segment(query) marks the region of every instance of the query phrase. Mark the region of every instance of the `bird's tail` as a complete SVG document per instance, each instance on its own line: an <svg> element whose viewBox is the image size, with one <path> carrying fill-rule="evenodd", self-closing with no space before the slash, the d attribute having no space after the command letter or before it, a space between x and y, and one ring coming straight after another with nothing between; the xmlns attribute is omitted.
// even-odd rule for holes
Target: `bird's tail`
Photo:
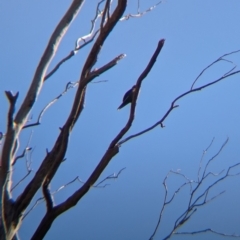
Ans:
<svg viewBox="0 0 240 240"><path fill-rule="evenodd" d="M119 110L125 106L125 103L122 103L118 108L117 110Z"/></svg>

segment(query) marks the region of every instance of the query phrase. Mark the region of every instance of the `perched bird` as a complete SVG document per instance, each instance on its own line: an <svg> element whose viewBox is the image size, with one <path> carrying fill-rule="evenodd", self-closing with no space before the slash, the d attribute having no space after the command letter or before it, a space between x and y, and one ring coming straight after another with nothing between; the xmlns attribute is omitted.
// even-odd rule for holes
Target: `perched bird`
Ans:
<svg viewBox="0 0 240 240"><path fill-rule="evenodd" d="M134 92L136 88L135 84L131 89L126 92L123 98L122 103L118 108L118 110L122 108L128 104L132 102Z"/></svg>

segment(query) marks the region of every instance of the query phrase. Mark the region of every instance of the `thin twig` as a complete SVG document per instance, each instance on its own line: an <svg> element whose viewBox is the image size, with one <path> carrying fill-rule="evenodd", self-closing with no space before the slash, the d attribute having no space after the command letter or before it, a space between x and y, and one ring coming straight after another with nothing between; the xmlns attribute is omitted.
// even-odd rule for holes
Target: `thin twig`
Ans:
<svg viewBox="0 0 240 240"><path fill-rule="evenodd" d="M154 5L145 10L146 11L140 12L140 4L138 0L137 14L128 14L121 18L120 21L129 20L131 18L136 18L141 17L147 13L150 12L156 8L159 4L163 3L163 1L160 1L158 2Z"/></svg>
<svg viewBox="0 0 240 240"><path fill-rule="evenodd" d="M39 203L43 202L44 198L43 197L39 197L41 198L38 198L32 207L23 215L23 219L36 207Z"/></svg>
<svg viewBox="0 0 240 240"><path fill-rule="evenodd" d="M23 158L27 152L33 150L31 149L33 148L29 147L31 139L32 139L33 131L31 131L31 133L29 137L27 145L23 151L21 155L17 156L13 161L12 166L16 164L14 163L16 163L18 159Z"/></svg>
<svg viewBox="0 0 240 240"><path fill-rule="evenodd" d="M45 199L48 211L49 210L51 210L53 206L54 203L53 196L60 191L73 183L77 181L83 184L86 182L82 181L78 176L74 178L74 179L63 185L54 191L52 192L48 191L47 193L45 188L43 191L44 197L38 198L31 208L27 211L23 218L24 219L38 204L44 202L44 198ZM118 171L118 173L113 173L106 177L98 183L97 184L92 186L94 188L104 188L110 184L100 185L104 182L108 180L115 179L117 179L122 172L122 171L126 169L125 167Z"/></svg>
<svg viewBox="0 0 240 240"><path fill-rule="evenodd" d="M200 181L200 173L202 166L202 164L204 157L208 151L208 150L212 145L214 141L215 138L213 138L211 142L207 148L203 151L201 159L199 164L198 173L198 181Z"/></svg>
<svg viewBox="0 0 240 240"><path fill-rule="evenodd" d="M99 30L96 30L94 33L96 21L101 17L100 5L106 0L103 0L99 1L96 8L96 12L94 17L91 21L91 25L89 33L77 39L76 41L74 50L71 50L69 54L57 63L55 67L45 76L44 81L45 81L49 78L59 69L62 64L70 59L77 54L79 50L85 47L93 41L99 32ZM83 42L82 43L82 44L79 43Z"/></svg>
<svg viewBox="0 0 240 240"><path fill-rule="evenodd" d="M209 232L220 236L229 237L234 237L239 238L240 236L240 235L234 234L227 234L216 231L210 228L205 229L196 231L188 232L176 232L173 234L180 235L194 235L202 233L206 233Z"/></svg>
<svg viewBox="0 0 240 240"><path fill-rule="evenodd" d="M41 120L43 116L47 109L51 106L58 100L66 93L71 89L76 87L78 84L78 82L68 82L66 85L65 90L56 97L45 106L41 111L36 122L34 123L25 125L23 128L27 128L39 125L41 124Z"/></svg>
<svg viewBox="0 0 240 240"><path fill-rule="evenodd" d="M210 198L208 196L211 189L216 186L219 182L223 181L227 178L232 176L236 176L240 175L240 171L234 174L230 174L231 170L239 166L240 166L240 163L237 163L229 167L224 175L213 182L205 188L202 193L197 194L197 190L203 185L203 181L209 176L212 175L216 177L223 173L223 171L217 174L213 174L212 172L206 172L210 162L218 156L226 145L228 139L222 144L217 153L213 157L209 159L205 166L205 173L200 177L199 170L197 176L198 181L191 180L183 174L178 171L170 171L164 179L163 184L165 192L164 197L164 201L162 205L157 223L152 235L151 234L150 240L154 238L159 227L161 222L166 205L171 203L174 199L178 192L180 192L184 186L189 185L191 189L190 190L190 194L187 207L180 216L176 219L173 227L170 233L163 239L168 239L174 234L176 234L176 230L188 221L189 221L192 216L197 210L200 207L202 207L214 200L226 192L224 190ZM173 194L171 198L167 201L168 196L168 192L167 181L170 175L170 173L181 176L186 180ZM212 146L213 140L212 141L205 151L206 151ZM193 189L192 185L196 185ZM201 165L199 165L199 169L201 168ZM201 231L197 232L195 233L201 233ZM202 161L202 157L200 161ZM192 233L187 233L190 234ZM225 233L220 233L223 234Z"/></svg>
<svg viewBox="0 0 240 240"><path fill-rule="evenodd" d="M101 186L101 184L107 180L113 179L117 179L121 173L122 171L126 169L126 167L122 168L117 174L115 173L114 173L108 176L95 185L93 186L96 187L103 187L103 188L108 185L105 185Z"/></svg>
<svg viewBox="0 0 240 240"><path fill-rule="evenodd" d="M224 54L210 64L201 71L200 73L193 82L190 89L192 90L195 84L198 80L205 72L207 70L211 67L217 63L221 61L225 61L230 63L235 65L234 66L234 67L227 72L222 76L226 76L224 75L229 74L236 68L236 65L231 61L224 59L224 57L240 52L240 50L235 50L237 51L233 51L229 53Z"/></svg>
<svg viewBox="0 0 240 240"><path fill-rule="evenodd" d="M32 168L31 170L32 159L31 161L32 157L32 154L34 150L34 149L29 150L31 151L26 151L28 152L24 155L26 160L25 163L26 161L26 168L27 172L25 176L17 182L18 183L11 188L11 192L18 186L30 175L33 170ZM30 160L28 156L28 155L30 152ZM31 136L29 139L29 143L31 138Z"/></svg>

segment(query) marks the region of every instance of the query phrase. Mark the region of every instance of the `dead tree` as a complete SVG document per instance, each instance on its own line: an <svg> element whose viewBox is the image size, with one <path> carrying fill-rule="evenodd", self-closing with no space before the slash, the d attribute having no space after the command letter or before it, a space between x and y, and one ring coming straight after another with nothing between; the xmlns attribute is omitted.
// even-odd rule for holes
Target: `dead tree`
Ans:
<svg viewBox="0 0 240 240"><path fill-rule="evenodd" d="M134 121L136 104L141 86L154 65L165 43L165 39L159 40L155 50L145 69L141 73L135 84L134 92L131 99L131 107L128 119L125 125L111 141L99 162L86 181L71 195L64 201L54 206L52 194L49 189L49 185L57 172L61 164L65 159L65 155L69 145L69 137L82 113L84 108L85 95L88 89L88 85L97 77L104 73L116 65L119 61L125 57L125 54L121 54L110 61L101 67L94 69L101 49L109 35L114 29L118 22L134 17L140 17L157 6L160 2L143 12L138 11L138 14L130 14L123 16L127 5L127 0L117 0L114 9L110 8L113 6L112 1L108 0L99 1L96 10L96 14L92 22L92 26L89 34L78 39L75 48L50 71L49 66L53 59L58 49L60 43L71 23L79 12L84 2L83 0L74 0L69 8L53 32L37 67L27 93L21 106L15 111L19 93L14 94L10 91L4 91L9 102L9 108L7 116L7 126L3 136L3 145L1 155L0 182L1 194L1 216L0 239L17 239L17 232L21 225L23 219L28 213L26 211L38 190L42 190L43 195L46 205L46 212L34 234L31 239L42 239L47 233L56 218L61 214L67 211L78 203L91 187L98 186L103 182L96 183L102 173L109 163L119 152L119 148L130 140L143 134L157 127L164 127L164 121L177 106L177 101L185 96L203 89L215 84L240 72L232 68L219 78L199 87L195 87L195 84L203 73L210 67L220 61L225 61L226 56L236 53L237 51L226 54L219 58L202 71L193 83L189 90L180 95L173 100L167 112L161 117L150 127L127 137L125 135L131 127ZM33 178L29 181L24 190L16 199L13 199L12 192L16 185L12 187L13 167L19 158L25 156L28 152L32 150L28 145L21 154L17 156L19 136L24 129L40 125L43 114L51 105L66 93L69 89L74 87L77 89L70 112L61 128L58 136L51 150L47 151L46 155L42 161ZM84 47L90 43L94 43L86 59L80 75L78 81L68 83L64 91L54 99L41 111L36 122L32 123L29 122L30 112L41 92L43 84L68 60ZM109 175L105 180L112 178L116 178L121 172L120 170L118 175ZM95 30L98 19L99 21L99 27Z"/></svg>

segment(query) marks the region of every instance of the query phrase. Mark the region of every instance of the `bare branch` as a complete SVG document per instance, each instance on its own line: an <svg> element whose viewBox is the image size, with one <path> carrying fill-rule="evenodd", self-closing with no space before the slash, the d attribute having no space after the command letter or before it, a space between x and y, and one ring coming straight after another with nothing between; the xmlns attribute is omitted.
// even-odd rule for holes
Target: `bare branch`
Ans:
<svg viewBox="0 0 240 240"><path fill-rule="evenodd" d="M31 152L30 150L25 153L27 154L24 154L26 161L25 160L26 164L26 168L27 172L25 176L17 182L17 184L11 188L11 192L18 186L30 175L33 170L31 168L32 161L32 157L31 155L33 151L31 148ZM29 145L31 137L32 134L31 133L28 144ZM28 160L28 153L30 152L30 157Z"/></svg>
<svg viewBox="0 0 240 240"><path fill-rule="evenodd" d="M22 105L19 110L15 118L15 122L23 126L28 114L32 107L41 89L44 80L45 74L50 63L56 52L61 41L69 27L71 23L78 13L84 1L82 0L75 0L71 5L57 26L52 35L47 46L43 55L41 58L30 87Z"/></svg>
<svg viewBox="0 0 240 240"><path fill-rule="evenodd" d="M72 206L76 204L85 194L94 184L97 180L112 158L117 154L119 150L117 145L116 144L129 129L130 128L134 118L134 114L137 96L141 83L150 71L154 64L158 55L160 52L163 46L164 42L164 40L160 40L156 49L148 65L141 75L140 76L137 82L136 87L137 89L135 93L135 96L132 103L129 119L125 126L119 133L111 143L109 147L99 163L89 178L84 185L64 202L61 204L55 207L57 216L59 214L60 214L68 209ZM109 21L103 26L106 27L109 22Z"/></svg>
<svg viewBox="0 0 240 240"><path fill-rule="evenodd" d="M18 186L29 176L32 171L32 169L30 169L24 177L18 181L18 183L11 188L11 192L12 191Z"/></svg>
<svg viewBox="0 0 240 240"><path fill-rule="evenodd" d="M240 70L239 70L232 72L233 71L229 71L224 74L219 78L209 83L196 88L190 89L190 90L185 92L174 99L171 104L169 108L162 118L154 124L151 126L135 134L131 135L128 137L118 142L120 143L117 144L121 145L126 142L133 138L137 137L148 132L152 130L158 126L163 126L163 123L165 120L175 108L176 108L180 105L176 105L176 102L182 98L190 94L201 90L211 86L225 79L240 73ZM222 56L226 56L231 54L240 52L240 50L238 50L233 52L225 54ZM213 63L208 66L208 67L213 65ZM198 74L201 75L203 74Z"/></svg>
<svg viewBox="0 0 240 240"><path fill-rule="evenodd" d="M27 151L29 151L33 148L29 147L27 147L23 150L22 154L16 157L13 162L12 165L15 165L16 161L19 159L24 157Z"/></svg>
<svg viewBox="0 0 240 240"><path fill-rule="evenodd" d="M154 5L145 10L146 11L140 12L140 4L138 0L138 7L137 14L129 14L121 18L120 21L129 20L130 18L134 18L141 17L147 13L150 12L156 8L159 4L163 3L163 1L160 1L158 2Z"/></svg>
<svg viewBox="0 0 240 240"><path fill-rule="evenodd" d="M89 82L93 79L99 76L106 71L115 66L118 62L119 61L125 57L127 56L125 54L121 54L115 58L108 63L106 64L102 67L98 69L94 69L89 75L88 79L86 80Z"/></svg>
<svg viewBox="0 0 240 240"><path fill-rule="evenodd" d="M8 213L12 207L12 199L10 188L11 188L12 168L12 163L14 155L18 148L17 136L15 132L15 123L13 117L15 109L16 102L19 94L18 91L15 95L10 91L5 91L5 94L10 104L8 112L7 125L7 132L5 135L5 140L3 146L1 159L0 166L0 192L1 206L0 213L2 221L2 226L5 236L8 236L8 230L10 222L8 218ZM15 234L11 235L11 239L13 238ZM2 138L2 133L1 136Z"/></svg>
<svg viewBox="0 0 240 240"><path fill-rule="evenodd" d="M75 55L76 55L79 50L86 46L94 40L99 31L103 26L103 24L105 20L110 18L109 13L111 2L110 0L107 0L103 13L100 9L100 5L104 2L104 0L99 2L96 9L96 13L93 20L91 20L91 28L89 34L79 38L76 42L76 44L75 49L70 52L69 54L56 64L56 66L45 76L44 81L45 81L53 75L59 68L62 64L71 58ZM163 1L161 1L146 10L142 12L141 13L138 7L138 13L136 14L129 14L126 16L120 19L120 21L122 21L127 20L131 18L142 17L142 16L156 8ZM99 29L94 32L95 26L96 23L100 16L101 18L102 16L102 20L100 29ZM81 41L85 42L84 43L80 45ZM106 15L107 13L107 17L106 19ZM88 39L87 41L85 40Z"/></svg>
<svg viewBox="0 0 240 240"><path fill-rule="evenodd" d="M82 41L84 42L83 46L85 46L86 41L87 43L86 39L90 38L94 35L95 35L100 31L98 30L94 33L95 26L97 21L102 15L102 11L100 9L101 4L106 0L102 0L98 2L96 9L95 15L93 19L91 21L91 28L88 34L84 36L77 39L75 48L76 50L80 50L82 48L80 44L81 40ZM92 37L95 38L95 37L96 36Z"/></svg>
<svg viewBox="0 0 240 240"><path fill-rule="evenodd" d="M84 184L86 182L82 181L78 176L74 178L74 179L58 188L58 189L50 193L49 191L47 194L47 199L49 198L51 199L46 201L46 197L42 197L38 198L30 209L24 214L23 219L40 203L42 203L44 200L44 198L46 202L48 201L50 202L45 204L49 205L48 204L50 205L47 209L51 210L53 206L54 202L53 200L53 196L60 191L70 185L76 181L80 182L80 183ZM115 173L111 174L102 180L97 184L91 187L96 188L105 188L105 187L110 184L100 185L105 181L113 179L117 179L123 170L127 169L126 168L122 168L118 173Z"/></svg>
<svg viewBox="0 0 240 240"><path fill-rule="evenodd" d="M217 194L210 198L207 197L211 189L219 183L227 178L232 176L236 176L240 175L240 172L233 174L230 173L231 170L239 166L240 166L240 162L229 167L226 172L223 176L214 181L204 189L202 193L197 194L197 190L203 185L203 181L209 176L212 175L216 177L220 176L222 171L218 174L214 174L211 172L204 174L199 180L199 168L197 176L198 181L191 180L183 174L178 171L170 171L166 176L163 182L164 190L165 188L164 200L159 214L159 218L153 233L150 238L152 240L156 234L157 231L161 223L162 217L167 204L171 203L176 195L184 186L189 185L190 187L190 194L187 207L180 216L176 219L173 227L170 233L163 239L168 239L174 234L176 234L176 230L186 223L197 210L200 207L202 207L214 200L225 192L225 190ZM171 173L182 176L186 180L173 194L170 198L170 200L167 200L168 195L167 180ZM214 156L215 159L219 155L222 150L226 145L228 138L222 145L218 151ZM206 164L204 169L206 170L213 158L210 158ZM212 146L213 140L212 141L205 151L206 151ZM195 185L194 189L191 185ZM196 231L199 233L202 231ZM201 165L198 166L201 168ZM202 157L200 161L202 161Z"/></svg>
<svg viewBox="0 0 240 240"><path fill-rule="evenodd" d="M128 121L125 126L119 133L115 138L110 145L110 147L114 147L117 144L119 146L121 145L118 143L125 134L130 128L134 119L134 118L136 103L139 92L142 82L147 76L148 74L151 70L153 66L156 61L159 54L160 53L165 41L165 39L161 39L158 43L157 47L147 66L143 72L142 72L137 81L135 87L136 85L135 90L133 96L133 100L132 100L130 113Z"/></svg>
<svg viewBox="0 0 240 240"><path fill-rule="evenodd" d="M114 173L108 176L95 185L93 186L96 187L102 187L103 188L107 186L106 184L102 186L100 185L107 180L112 179L117 179L121 173L122 171L126 169L126 167L122 168L117 174Z"/></svg>
<svg viewBox="0 0 240 240"><path fill-rule="evenodd" d="M78 13L84 1L82 0L74 0L71 5L57 26L52 34L45 50L41 58L35 73L28 91L23 102L20 107L14 119L14 128L8 129L2 153L2 165L0 171L0 192L3 192L3 198L2 210L4 211L13 207L12 202L8 200L11 198L10 193L10 187L11 177L12 171L9 169L13 160L13 156L12 152L17 140L21 130L27 120L29 112L30 112L41 90L48 67L56 52L61 41L68 29L72 21ZM3 219L4 225L7 221L9 224L6 229L13 229L13 231L6 231L6 238L11 239L13 238L17 230L20 223L19 218L22 214L28 204L20 209L17 203L12 210L14 213L14 219ZM2 216L8 216L2 211ZM31 198L34 196L27 196L27 198ZM25 205L26 201L22 203ZM4 192L2 189L4 186ZM36 187L39 188L38 184Z"/></svg>
<svg viewBox="0 0 240 240"><path fill-rule="evenodd" d="M240 52L240 50L236 50L236 51L231 52L223 55L221 56L213 62L203 69L197 77L192 84L190 89L192 90L193 89L195 84L198 80L205 72L207 70L217 63L219 63L221 61L225 61L230 63L234 65L235 66L223 75L224 76L230 74L236 67L236 65L231 61L224 59L224 57Z"/></svg>
<svg viewBox="0 0 240 240"><path fill-rule="evenodd" d="M125 10L127 2L126 0L119 0L117 6L114 11L110 18L106 23L94 44L90 52L82 71L77 92L76 93L73 105L71 111L67 120L64 126L60 129L60 133L51 151L46 156L31 182L27 185L23 193L19 197L16 202L15 207L15 215L18 216L24 211L39 188L44 182L46 178L50 181L55 174L65 156L68 144L69 136L70 132L71 132L83 109L86 90L86 87L88 83L87 80L92 68L97 61L97 57L107 37L113 29L121 16L122 16ZM68 209L66 208L72 207L69 205L65 205L65 207L61 208L58 206L54 207L50 212L47 212L33 236L32 239L36 239L43 238L49 229L52 223L58 215ZM118 148L116 147L111 149L105 157L107 160L111 155L111 159L118 152ZM72 205L77 204L73 200ZM90 186L87 186L87 191Z"/></svg>
<svg viewBox="0 0 240 240"><path fill-rule="evenodd" d="M103 188L107 186L108 185L110 184L106 184L102 186L101 184L106 181L112 179L117 179L123 170L127 169L126 168L122 168L118 173L114 173L109 175L110 176L105 177L105 178L95 185L91 186L94 188ZM75 182L76 181L80 182L80 183L84 184L86 183L82 180L77 176L77 177L74 178L74 179L58 188L58 189L51 193L53 195L55 194L69 185Z"/></svg>
<svg viewBox="0 0 240 240"><path fill-rule="evenodd" d="M206 233L208 232L221 236L227 237L231 237L240 238L240 235L232 234L227 234L216 231L212 229L208 228L209 229L198 230L200 231L186 232L176 232L173 234L180 235L194 235L202 233Z"/></svg>
<svg viewBox="0 0 240 240"><path fill-rule="evenodd" d="M23 215L23 220L36 206L44 200L44 198L42 197L40 198L38 198L32 207Z"/></svg>
<svg viewBox="0 0 240 240"><path fill-rule="evenodd" d="M12 164L12 165L16 165L14 164L16 163L18 159L23 158L27 152L32 150L31 146L30 148L29 146L32 136L33 132L32 131L29 137L27 145L23 151L23 153L15 158Z"/></svg>
<svg viewBox="0 0 240 240"><path fill-rule="evenodd" d="M41 111L36 122L31 124L25 125L22 129L27 128L39 125L41 124L41 120L44 114L49 107L50 107L66 93L71 89L76 87L78 84L78 82L68 82L66 85L65 90L56 97L45 106Z"/></svg>
<svg viewBox="0 0 240 240"><path fill-rule="evenodd" d="M202 163L205 155L210 147L211 147L213 143L215 138L214 137L208 147L204 150L199 164L198 173L198 181L200 181L200 172L202 167Z"/></svg>
<svg viewBox="0 0 240 240"><path fill-rule="evenodd" d="M106 0L106 2L103 13L102 14L102 18L100 26L101 31L102 30L105 22L109 19L107 18L106 17L107 13L109 13L110 3L111 5L111 0Z"/></svg>
<svg viewBox="0 0 240 240"><path fill-rule="evenodd" d="M102 0L97 4L96 11L94 18L91 21L91 27L89 33L84 36L77 39L76 42L74 50L70 51L70 53L56 64L56 66L45 76L44 81L45 81L53 75L60 67L63 63L70 59L77 54L79 50L83 48L92 42L94 42L93 41L99 32L99 30L96 30L94 33L95 28L95 24L101 15L100 5L106 0ZM79 43L84 42L81 44Z"/></svg>
<svg viewBox="0 0 240 240"><path fill-rule="evenodd" d="M221 152L224 148L228 142L229 140L229 138L227 138L225 142L224 142L219 150L207 163L204 169L203 175L202 178L204 179L206 176L206 172L207 168L212 161L216 159L216 158Z"/></svg>

